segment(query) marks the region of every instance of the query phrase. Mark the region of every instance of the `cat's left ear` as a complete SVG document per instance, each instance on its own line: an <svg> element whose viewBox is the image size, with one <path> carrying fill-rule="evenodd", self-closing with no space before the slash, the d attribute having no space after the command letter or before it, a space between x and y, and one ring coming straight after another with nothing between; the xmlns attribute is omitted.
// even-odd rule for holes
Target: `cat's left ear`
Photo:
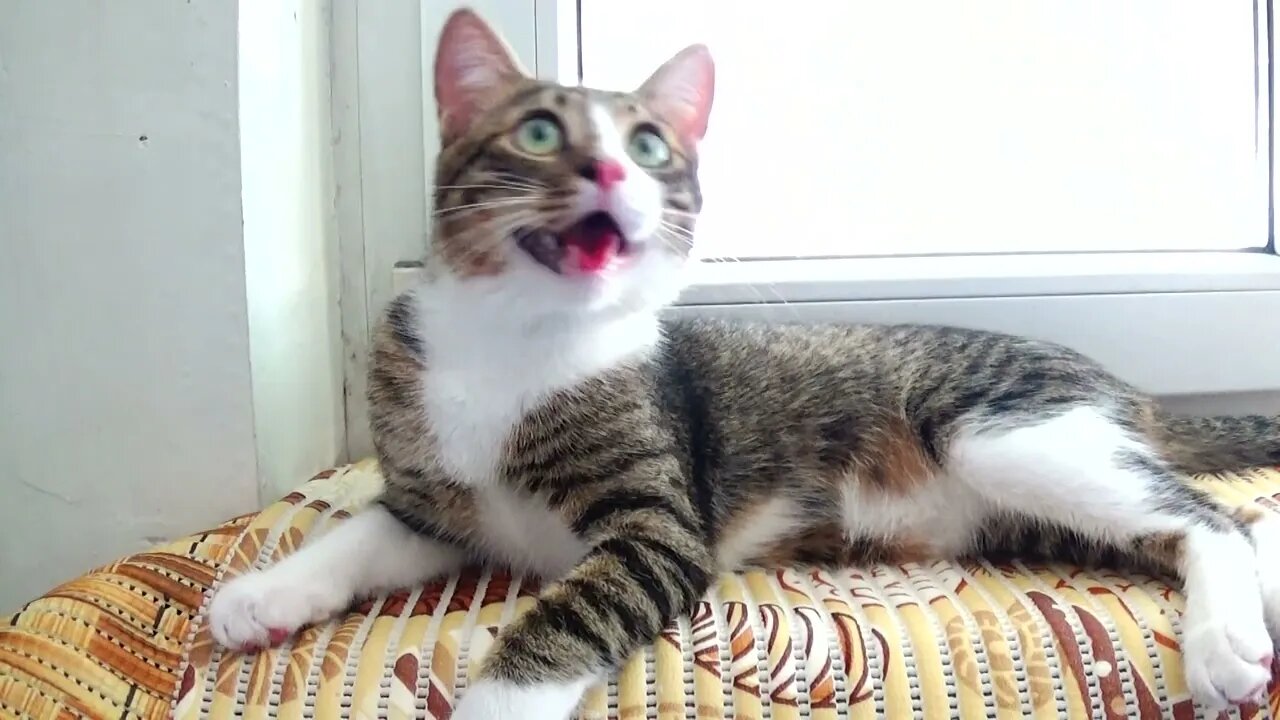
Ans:
<svg viewBox="0 0 1280 720"><path fill-rule="evenodd" d="M637 91L649 107L681 134L694 141L700 140L705 136L714 93L714 64L709 49L703 44L688 47L678 53L660 67Z"/></svg>

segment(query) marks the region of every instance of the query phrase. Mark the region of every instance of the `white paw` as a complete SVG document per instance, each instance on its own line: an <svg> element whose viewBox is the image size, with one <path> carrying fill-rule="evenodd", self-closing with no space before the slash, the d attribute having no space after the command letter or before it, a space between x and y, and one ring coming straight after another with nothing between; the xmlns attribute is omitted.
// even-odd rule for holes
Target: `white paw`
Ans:
<svg viewBox="0 0 1280 720"><path fill-rule="evenodd" d="M1264 609L1266 619L1266 623L1271 635L1273 646L1280 646L1280 582L1269 585L1265 583L1262 585Z"/></svg>
<svg viewBox="0 0 1280 720"><path fill-rule="evenodd" d="M1258 576L1266 621L1273 638L1273 644L1280 644L1280 517L1269 514L1252 526L1252 530L1256 547Z"/></svg>
<svg viewBox="0 0 1280 720"><path fill-rule="evenodd" d="M306 581L275 568L240 576L221 586L215 593L208 611L209 625L214 639L222 646L233 650L254 651L278 644L305 624L322 621L342 610L349 601L333 583Z"/></svg>
<svg viewBox="0 0 1280 720"><path fill-rule="evenodd" d="M1220 710L1232 705L1247 702L1263 703L1266 699L1266 689L1271 676L1272 644L1264 622L1258 613L1243 613L1232 616L1222 616L1213 621L1185 625L1183 647L1187 683L1195 701L1208 709Z"/></svg>
<svg viewBox="0 0 1280 720"><path fill-rule="evenodd" d="M481 680L465 690L452 715L453 720L567 720L576 708L583 693L590 683L590 678L568 683L542 683L530 686L519 686L504 682L488 680Z"/></svg>

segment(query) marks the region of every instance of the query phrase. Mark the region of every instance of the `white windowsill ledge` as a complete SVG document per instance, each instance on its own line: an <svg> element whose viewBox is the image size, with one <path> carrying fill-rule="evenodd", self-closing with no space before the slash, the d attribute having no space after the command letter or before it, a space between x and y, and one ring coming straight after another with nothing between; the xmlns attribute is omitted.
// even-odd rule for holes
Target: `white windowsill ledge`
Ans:
<svg viewBox="0 0 1280 720"><path fill-rule="evenodd" d="M1269 291L1280 291L1280 256L1259 252L1205 252L1100 253L830 258L812 258L703 262L691 269L692 285L681 295L679 306L741 304L1073 295ZM421 280L421 263L405 261L393 269L393 290L398 294Z"/></svg>
<svg viewBox="0 0 1280 720"><path fill-rule="evenodd" d="M1200 292L1232 292L1280 290L1280 256L1259 252L1155 252L833 258L704 262L692 270L693 283L680 298L680 305L707 305L872 300Z"/></svg>
<svg viewBox="0 0 1280 720"><path fill-rule="evenodd" d="M709 264L695 270L696 282L669 313L755 320L818 322L925 323L976 328L1038 338L1075 348L1139 387L1167 399L1199 397L1178 407L1185 412L1280 412L1280 256L1252 252L1139 253L823 259Z"/></svg>

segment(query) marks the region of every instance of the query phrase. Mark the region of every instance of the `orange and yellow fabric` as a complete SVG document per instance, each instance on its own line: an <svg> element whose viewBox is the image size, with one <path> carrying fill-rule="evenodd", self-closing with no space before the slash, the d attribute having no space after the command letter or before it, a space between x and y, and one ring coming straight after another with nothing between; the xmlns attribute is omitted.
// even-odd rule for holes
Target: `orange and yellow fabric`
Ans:
<svg viewBox="0 0 1280 720"><path fill-rule="evenodd" d="M763 570L725 576L689 619L682 619L613 679L590 691L580 711L582 718L726 718L751 719L915 717L933 718L1196 717L1182 678L1177 635L1182 598L1166 581L1154 577L1044 563L972 561L829 570L807 569ZM467 671L490 646L497 629L532 604L537 584L482 569L365 602L331 623L306 630L279 648L247 656L214 647L202 616L216 584L293 551L310 535L347 518L375 496L382 482L375 464L366 462L324 473L264 510L116 562L69 582L0 619L0 718L31 718L447 718L454 694L465 688ZM1280 468L1202 480L1206 487L1226 502L1280 512ZM1280 715L1280 693L1273 683L1268 707L1246 706L1232 712L1248 719Z"/></svg>

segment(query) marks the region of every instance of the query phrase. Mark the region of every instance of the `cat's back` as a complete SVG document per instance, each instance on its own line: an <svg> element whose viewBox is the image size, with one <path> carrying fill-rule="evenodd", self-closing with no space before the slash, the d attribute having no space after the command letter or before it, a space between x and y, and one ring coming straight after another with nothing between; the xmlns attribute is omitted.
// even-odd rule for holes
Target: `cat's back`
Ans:
<svg viewBox="0 0 1280 720"><path fill-rule="evenodd" d="M667 364L714 374L718 380L781 386L795 390L841 382L875 382L900 385L927 378L937 380L951 376L963 376L968 382L979 384L1029 369L1049 367L1064 371L1097 372L1097 364L1068 348L1030 338L988 331L940 325L902 324L765 322L707 318L676 318L663 321Z"/></svg>
<svg viewBox="0 0 1280 720"><path fill-rule="evenodd" d="M932 347L947 341L945 329L847 324L770 323L706 318L683 318L664 321L662 350L654 356L655 382L672 414L696 421L700 413L707 417L699 424L719 428L719 437L731 446L727 452L744 452L742 445L795 433L814 434L831 414L869 416L900 406L902 393L910 385L913 365L925 373L924 360L939 353Z"/></svg>
<svg viewBox="0 0 1280 720"><path fill-rule="evenodd" d="M664 321L666 372L698 372L730 389L797 393L848 390L847 384L873 383L885 388L903 389L918 381L963 375L971 383L991 382L996 375L1032 365L1091 366L1090 362L1067 348L1026 338L972 329L933 325L894 324L758 322L708 318L680 318Z"/></svg>
<svg viewBox="0 0 1280 720"><path fill-rule="evenodd" d="M713 319L675 319L664 322L664 351L655 358L656 383L673 425L683 428L691 450L710 447L728 471L741 464L744 472L809 462L815 470L842 463L849 450L871 435L905 434L933 448L961 416L1037 411L1043 406L1064 406L1101 397L1124 397L1133 391L1084 357L1066 348L1030 339L970 329L924 325L760 323Z"/></svg>

